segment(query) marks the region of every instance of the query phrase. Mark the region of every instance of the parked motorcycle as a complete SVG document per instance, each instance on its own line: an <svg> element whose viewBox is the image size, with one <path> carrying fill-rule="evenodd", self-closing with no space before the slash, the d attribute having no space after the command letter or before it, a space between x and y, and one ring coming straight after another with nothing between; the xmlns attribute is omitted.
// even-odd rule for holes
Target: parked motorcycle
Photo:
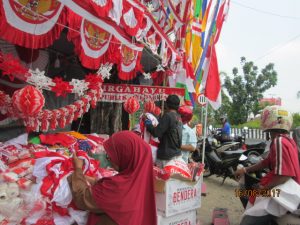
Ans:
<svg viewBox="0 0 300 225"><path fill-rule="evenodd" d="M212 127L210 125L209 129L209 133L210 131L216 139L219 140L220 145L226 145L224 146L231 145L231 147L225 150L233 150L242 149L246 150L245 154L246 156L253 155L259 156L259 155L263 154L267 145L266 141L257 141L259 142L248 144L250 143L246 143L246 136L248 132L248 127L243 127L241 135L233 135L227 140L222 140L222 136L220 130L212 131Z"/></svg>
<svg viewBox="0 0 300 225"><path fill-rule="evenodd" d="M223 177L222 185L224 183L227 177L235 179L234 172L239 164L245 165L247 158L243 153L246 152L243 150L225 151L218 151L219 149L213 144L216 140L212 137L208 137L205 142L205 156L204 158L205 170L203 174L204 177L208 177L214 174L218 176ZM198 142L196 151L192 155L192 159L197 162L201 162L202 158L203 139Z"/></svg>

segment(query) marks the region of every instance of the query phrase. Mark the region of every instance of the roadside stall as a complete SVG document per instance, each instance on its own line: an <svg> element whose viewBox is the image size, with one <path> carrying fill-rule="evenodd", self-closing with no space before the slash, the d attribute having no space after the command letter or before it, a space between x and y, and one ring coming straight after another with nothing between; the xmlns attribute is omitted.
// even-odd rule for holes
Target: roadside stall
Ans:
<svg viewBox="0 0 300 225"><path fill-rule="evenodd" d="M171 41L168 33L176 34L184 23L185 16L175 17L173 25L160 23L161 18L144 6L147 1L122 0L120 5L116 0L100 1L91 0L85 1L45 0L25 1L0 0L0 174L0 224L55 224L60 225L75 224L82 225L86 224L88 212L80 210L72 203L72 195L66 178L74 171L72 164L72 155L75 151L78 157L84 160L84 175L99 179L117 174L105 158L104 141L114 132L121 130L120 126L107 133L93 132L100 128L94 125L93 116L89 119L90 127L97 127L91 132L80 132L84 115L95 113L105 121L107 115L114 117L113 124L122 123L123 111L128 115L127 129L138 127L141 137L151 146L155 181L158 224L162 225L171 223L196 225L196 211L201 205L201 178L203 167L200 163L184 164L177 160L167 167L160 169L155 166L156 152L158 141L146 132L143 122L145 116L154 120L164 112L164 102L168 95L173 94L179 95L183 104L186 99L186 88L178 88L176 77L191 83L191 68L184 65L183 55L175 47L178 39ZM179 8L184 11L189 7L189 1L177 2L168 1L168 6L175 16ZM118 104L121 115L102 107L101 116L97 108L104 103Z"/></svg>

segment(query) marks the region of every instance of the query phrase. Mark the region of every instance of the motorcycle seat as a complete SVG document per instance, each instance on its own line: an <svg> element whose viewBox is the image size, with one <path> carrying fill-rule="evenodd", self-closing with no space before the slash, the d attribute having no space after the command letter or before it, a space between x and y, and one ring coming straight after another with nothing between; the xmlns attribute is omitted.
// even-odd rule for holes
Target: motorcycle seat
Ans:
<svg viewBox="0 0 300 225"><path fill-rule="evenodd" d="M223 154L226 155L238 154L242 154L246 151L242 150L234 150L230 151L224 151Z"/></svg>
<svg viewBox="0 0 300 225"><path fill-rule="evenodd" d="M246 146L251 147L266 146L266 143L263 141L258 141L260 142L256 142L249 144L250 143L246 144Z"/></svg>

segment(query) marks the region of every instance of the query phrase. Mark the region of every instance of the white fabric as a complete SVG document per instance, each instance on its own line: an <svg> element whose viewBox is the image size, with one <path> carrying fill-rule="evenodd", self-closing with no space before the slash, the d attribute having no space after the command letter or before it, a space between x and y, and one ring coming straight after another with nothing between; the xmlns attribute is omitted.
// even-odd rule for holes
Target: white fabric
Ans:
<svg viewBox="0 0 300 225"><path fill-rule="evenodd" d="M7 200L8 199L8 195L6 191L7 189L7 183L1 183L0 186L0 202L3 202Z"/></svg>
<svg viewBox="0 0 300 225"><path fill-rule="evenodd" d="M12 199L13 198L15 198L19 196L19 188L17 184L18 183L9 183L7 187L7 193L8 197Z"/></svg>
<svg viewBox="0 0 300 225"><path fill-rule="evenodd" d="M115 21L118 26L120 23L121 15L122 17L123 4L122 0L112 0L113 2L113 7L110 11L109 13L109 17L114 21Z"/></svg>
<svg viewBox="0 0 300 225"><path fill-rule="evenodd" d="M105 7L103 6L107 5L107 0L93 0L94 3L102 7Z"/></svg>
<svg viewBox="0 0 300 225"><path fill-rule="evenodd" d="M88 217L88 213L87 211L77 210L72 209L74 208L69 208L69 213L70 215L75 221L78 225L86 225Z"/></svg>
<svg viewBox="0 0 300 225"><path fill-rule="evenodd" d="M38 183L42 182L43 178L47 176L48 174L46 170L46 166L53 160L58 159L63 159L60 157L46 157L42 158L36 159L33 171L33 177L34 175L37 179L37 183Z"/></svg>
<svg viewBox="0 0 300 225"><path fill-rule="evenodd" d="M123 17L126 24L128 26L131 28L133 28L137 26L137 22L138 23L136 18L134 12L133 8L131 6L130 10L129 10L125 13L124 13Z"/></svg>
<svg viewBox="0 0 300 225"><path fill-rule="evenodd" d="M271 191L271 197L256 197L255 204L253 205L248 203L246 210L244 213L245 215L256 216L263 216L269 214L279 217L285 215L289 210L292 214L298 211L297 209L300 203L300 185L295 182L291 177L288 181L283 184L274 187ZM279 197L277 195L273 196L272 191L273 190L280 190Z"/></svg>
<svg viewBox="0 0 300 225"><path fill-rule="evenodd" d="M52 199L51 202L56 202L57 205L61 207L67 208L70 203L71 203L72 199L72 195L71 190L69 186L67 178L68 178L71 173L62 178L59 182L59 186L57 187L55 191Z"/></svg>
<svg viewBox="0 0 300 225"><path fill-rule="evenodd" d="M67 216L62 216L57 213L53 213L53 218L55 225L66 225L73 224L74 222L74 221L71 217Z"/></svg>
<svg viewBox="0 0 300 225"><path fill-rule="evenodd" d="M22 147L19 145L26 145L28 144L27 139L28 141L28 135L29 134L25 133L21 135L20 135L17 137L9 140L3 143L9 145L13 145L20 148Z"/></svg>
<svg viewBox="0 0 300 225"><path fill-rule="evenodd" d="M300 185L291 178L287 181L287 182L274 188L276 191L280 190L278 196L272 198L276 201L276 202L291 212L295 212L297 210L300 203Z"/></svg>

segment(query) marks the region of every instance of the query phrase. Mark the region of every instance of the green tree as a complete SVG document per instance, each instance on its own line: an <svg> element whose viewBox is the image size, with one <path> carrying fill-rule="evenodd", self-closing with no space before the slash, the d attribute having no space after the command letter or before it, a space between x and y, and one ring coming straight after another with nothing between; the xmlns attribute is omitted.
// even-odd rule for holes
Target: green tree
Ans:
<svg viewBox="0 0 300 225"><path fill-rule="evenodd" d="M300 114L298 113L294 113L293 116L293 126L294 128L300 126Z"/></svg>
<svg viewBox="0 0 300 225"><path fill-rule="evenodd" d="M226 75L224 83L224 86L228 93L230 98L230 108L228 112L228 117L232 124L241 124L246 122L249 115L252 113L256 115L260 109L258 102L263 96L263 93L270 88L275 86L277 83L277 73L274 69L274 64L270 63L264 67L260 72L258 68L252 61L247 62L245 57L241 57L242 73L241 75L237 68L233 68L232 74L233 76Z"/></svg>

